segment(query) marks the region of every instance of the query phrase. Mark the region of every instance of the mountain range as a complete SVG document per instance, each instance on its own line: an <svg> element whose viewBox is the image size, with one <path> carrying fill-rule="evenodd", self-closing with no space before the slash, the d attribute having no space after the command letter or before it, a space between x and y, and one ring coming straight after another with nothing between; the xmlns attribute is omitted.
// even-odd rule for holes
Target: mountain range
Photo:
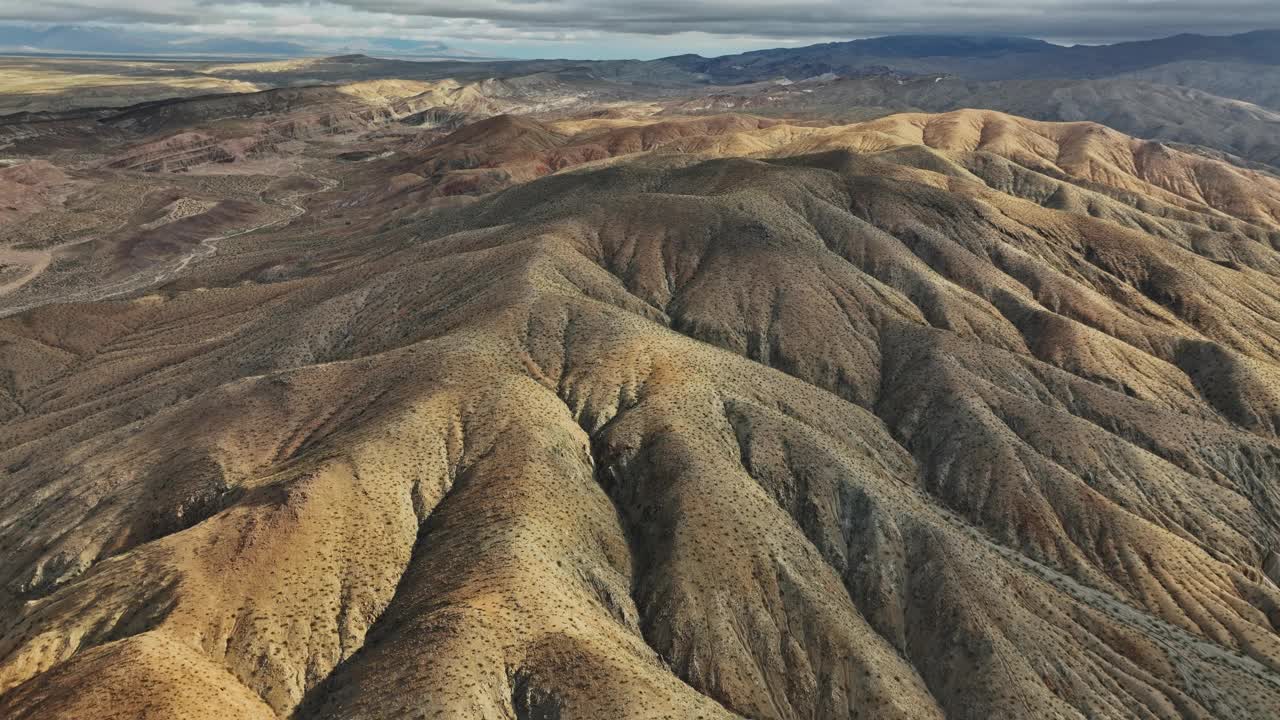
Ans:
<svg viewBox="0 0 1280 720"><path fill-rule="evenodd" d="M1270 30L1227 36L1180 35L1161 39L1094 46L1060 46L1029 38L968 36L894 36L793 48L757 51L714 58L685 55L666 59L690 71L704 74L714 82L727 83L782 77L797 80L825 73L848 74L870 67L889 67L913 73L945 73L983 80L1044 78L1067 79L1106 77L1172 63L1198 61L1250 63L1264 65L1280 65L1280 31Z"/></svg>
<svg viewBox="0 0 1280 720"><path fill-rule="evenodd" d="M254 63L185 63L161 67L153 76L138 63L102 71L91 87L0 96L0 111L63 109L96 104L121 105L184 94L385 79L484 81L489 79L579 88L586 94L628 99L685 97L684 112L741 110L784 117L793 110L857 120L892 112L987 108L1045 120L1100 122L1123 132L1204 150L1238 162L1276 168L1280 150L1280 31L1259 31L1228 37L1189 35L1103 46L1060 46L1033 39L995 36L896 36L707 58L687 54L648 61L488 60L413 62L394 57L380 58L361 53ZM76 45L87 31L82 28L53 28L39 41L47 45ZM171 39L168 49L253 52L251 45L183 43ZM93 47L136 47L128 36L112 37ZM59 66L52 60L44 66L83 77L82 66ZM299 54L303 47L257 47L257 51ZM424 50L446 56L454 51L434 45ZM414 52L412 45L400 42L395 51Z"/></svg>
<svg viewBox="0 0 1280 720"><path fill-rule="evenodd" d="M664 119L593 113L546 121L501 114L458 126L389 132L391 119L338 111L339 96L307 98L276 90L277 104L232 117L142 107L95 128L70 167L56 164L74 129L64 125L46 158L4 171L6 184L28 188L20 253L53 255L6 296L12 316L0 321L3 496L0 511L0 714L10 718L778 718L1273 717L1280 712L1280 487L1280 180L1089 124L1048 124L985 111L899 115L852 125L806 125L739 115ZM254 123L262 128L253 144L228 135ZM487 112L445 87L458 109ZM373 85L348 97L373 103Z"/></svg>
<svg viewBox="0 0 1280 720"><path fill-rule="evenodd" d="M888 720L1271 720L1280 716L1280 184L1272 34L1076 48L1006 37L901 37L708 59L685 55L651 61L418 62L360 54L259 60L3 59L0 129L0 717L15 720L544 720L647 719Z"/></svg>

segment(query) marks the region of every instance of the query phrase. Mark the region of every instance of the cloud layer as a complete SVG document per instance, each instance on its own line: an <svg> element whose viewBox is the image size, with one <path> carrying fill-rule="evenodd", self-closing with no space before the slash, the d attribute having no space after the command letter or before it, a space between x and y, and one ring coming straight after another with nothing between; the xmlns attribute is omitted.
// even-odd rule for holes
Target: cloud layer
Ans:
<svg viewBox="0 0 1280 720"><path fill-rule="evenodd" d="M852 3L847 0L485 0L257 0L253 2L209 0L0 0L0 20L42 23L89 23L131 26L136 28L252 36L365 36L406 37L465 45L542 47L547 51L598 48L613 56L635 48L652 55L704 48L715 50L903 33L994 33L1027 35L1062 41L1101 41L1154 37L1190 31L1223 34L1280 25L1280 1L1263 0L900 0L890 3Z"/></svg>

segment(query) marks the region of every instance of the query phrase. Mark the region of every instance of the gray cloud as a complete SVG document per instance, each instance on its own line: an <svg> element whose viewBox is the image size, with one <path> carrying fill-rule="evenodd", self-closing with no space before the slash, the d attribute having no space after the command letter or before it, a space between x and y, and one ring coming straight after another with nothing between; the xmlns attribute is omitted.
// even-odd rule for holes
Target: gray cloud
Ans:
<svg viewBox="0 0 1280 720"><path fill-rule="evenodd" d="M688 31L767 37L801 37L919 32L1051 34L1140 37L1179 31L1226 32L1280 25L1280 4L1272 0L1111 0L970 0L905 0L889 3L863 4L837 0L762 1L678 0L471 0L462 3L436 0L338 0L338 4L355 10L404 16L483 20L503 27L571 29L662 35ZM294 4L287 0L265 0L265 4Z"/></svg>
<svg viewBox="0 0 1280 720"><path fill-rule="evenodd" d="M202 32L283 35L350 33L358 35L405 35L426 38L572 43L596 43L623 36L650 47L656 38L692 32L712 37L804 41L901 33L1003 33L1062 39L1098 40L1152 37L1189 31L1222 34L1280 25L1280 3L1275 0L904 0L886 3L851 3L846 0L744 0L733 2L715 0L256 0L247 3L218 0L0 0L0 20L54 23L103 23L181 29L191 25Z"/></svg>

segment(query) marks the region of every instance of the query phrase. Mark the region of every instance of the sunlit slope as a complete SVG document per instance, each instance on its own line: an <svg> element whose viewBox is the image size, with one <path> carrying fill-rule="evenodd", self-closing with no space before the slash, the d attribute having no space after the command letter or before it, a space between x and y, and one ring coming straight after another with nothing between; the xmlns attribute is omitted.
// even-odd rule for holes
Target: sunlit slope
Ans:
<svg viewBox="0 0 1280 720"><path fill-rule="evenodd" d="M1043 176L1079 184L1148 210L1153 204L1168 205L1219 218L1234 217L1272 230L1280 228L1280 181L1273 176L1170 148L1160 143L1132 138L1095 123L1047 123L984 110L962 110L943 114L901 114L863 123L827 126L737 115L694 117L576 120L542 123L533 119L501 115L470 125L411 152L394 163L425 177L442 180L431 187L435 194L456 194L493 189L578 165L643 153L692 155L698 157L787 157L833 150L874 153L901 148L934 149L955 164L973 171L974 153L1002 158ZM926 168L941 176L956 175L942 166Z"/></svg>

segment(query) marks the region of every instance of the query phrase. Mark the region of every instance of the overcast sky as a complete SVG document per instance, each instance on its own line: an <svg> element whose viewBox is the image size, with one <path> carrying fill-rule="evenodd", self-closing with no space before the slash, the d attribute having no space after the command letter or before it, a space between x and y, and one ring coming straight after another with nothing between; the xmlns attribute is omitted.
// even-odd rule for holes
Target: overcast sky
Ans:
<svg viewBox="0 0 1280 720"><path fill-rule="evenodd" d="M0 20L40 23L107 24L135 29L260 37L396 37L438 42L483 53L516 57L651 57L687 52L718 54L750 49L905 33L994 33L1027 35L1064 43L1093 43L1156 37L1183 32L1226 34L1254 29L1280 27L1280 0L891 0L885 3L850 0L403 0L258 0L252 3L221 0L0 0Z"/></svg>

